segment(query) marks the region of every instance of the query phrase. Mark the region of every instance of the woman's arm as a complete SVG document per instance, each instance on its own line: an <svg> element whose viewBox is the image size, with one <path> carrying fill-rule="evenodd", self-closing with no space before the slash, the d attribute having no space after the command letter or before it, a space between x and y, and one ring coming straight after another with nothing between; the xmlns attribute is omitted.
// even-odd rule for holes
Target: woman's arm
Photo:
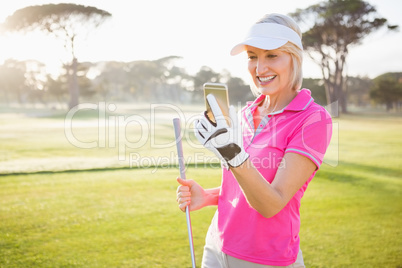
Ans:
<svg viewBox="0 0 402 268"><path fill-rule="evenodd" d="M233 174L237 180L249 204L262 215L267 218L269 218L275 215L282 210L299 189L302 187L316 169L316 165L307 157L293 153L286 153L282 160L274 179L271 184L264 179L264 178L252 164L249 159L240 166L236 168L230 168Z"/></svg>
<svg viewBox="0 0 402 268"><path fill-rule="evenodd" d="M220 189L220 187L209 189L204 189L198 184L193 180L184 180L178 177L177 180L181 185L177 189L177 202L179 203L179 207L183 212L188 205L191 212L192 211L197 210L207 206L218 205L218 201Z"/></svg>

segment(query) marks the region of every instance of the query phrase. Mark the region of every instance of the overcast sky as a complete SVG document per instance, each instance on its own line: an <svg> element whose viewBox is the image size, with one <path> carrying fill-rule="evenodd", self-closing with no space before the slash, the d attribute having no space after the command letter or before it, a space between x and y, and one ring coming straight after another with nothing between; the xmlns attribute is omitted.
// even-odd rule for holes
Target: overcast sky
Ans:
<svg viewBox="0 0 402 268"><path fill-rule="evenodd" d="M268 13L281 13L285 14L320 2L315 0L282 0L278 1L258 0L241 1L227 0L205 0L199 1L185 0L78 0L60 1L30 0L0 1L0 23L16 10L31 5L66 2L94 6L112 13L112 18L89 36L87 40L76 48L79 61L92 61L115 60L119 61L152 60L171 55L183 56L182 63L192 74L204 65L208 66L219 72L226 68L232 75L247 79L245 55L230 57L229 52L233 45L240 41L247 30L257 19ZM385 72L402 72L402 32L388 32L384 29L366 38L362 46L350 49L347 68L349 74L374 77ZM0 36L0 65L7 57L21 60L30 59L37 59L48 64L50 69L58 67L63 57L62 46L51 39L34 34L31 38L16 36ZM376 7L380 15L388 19L390 23L402 26L402 0L367 0ZM303 71L305 77L320 77L320 70L306 58Z"/></svg>

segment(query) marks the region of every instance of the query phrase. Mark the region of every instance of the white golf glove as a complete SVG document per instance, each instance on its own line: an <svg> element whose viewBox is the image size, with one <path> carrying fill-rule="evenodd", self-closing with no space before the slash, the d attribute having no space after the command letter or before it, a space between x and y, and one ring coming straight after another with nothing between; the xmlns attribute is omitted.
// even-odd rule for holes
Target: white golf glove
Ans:
<svg viewBox="0 0 402 268"><path fill-rule="evenodd" d="M194 122L195 131L195 135L200 143L213 152L220 158L223 165L227 170L230 167L237 167L247 160L249 156L245 151L243 147L243 139L236 112L233 106L229 106L229 115L230 127L228 124L215 98L212 94L208 94L207 99L216 122L216 124L210 120L205 112L201 119Z"/></svg>

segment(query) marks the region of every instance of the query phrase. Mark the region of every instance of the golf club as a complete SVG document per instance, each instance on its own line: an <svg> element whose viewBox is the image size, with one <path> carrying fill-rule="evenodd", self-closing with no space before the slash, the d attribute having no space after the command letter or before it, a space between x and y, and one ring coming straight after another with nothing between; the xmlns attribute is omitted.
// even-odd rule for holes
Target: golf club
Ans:
<svg viewBox="0 0 402 268"><path fill-rule="evenodd" d="M179 166L180 174L180 178L184 180L186 179L185 172L185 167L183 153L182 143L181 136L181 132L180 119L178 118L173 118L173 123L175 134L176 143L177 149ZM193 241L191 223L189 207L187 206L185 211L186 215L187 228L189 241L191 255L192 263L192 268L196 268Z"/></svg>

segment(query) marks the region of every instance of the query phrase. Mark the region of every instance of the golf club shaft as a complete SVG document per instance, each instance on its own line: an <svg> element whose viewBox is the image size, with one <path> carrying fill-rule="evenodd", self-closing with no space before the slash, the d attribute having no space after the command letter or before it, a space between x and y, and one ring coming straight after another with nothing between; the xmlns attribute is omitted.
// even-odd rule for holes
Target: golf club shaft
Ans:
<svg viewBox="0 0 402 268"><path fill-rule="evenodd" d="M183 152L181 134L180 118L174 118L173 120L176 142L178 157L179 166L180 174L180 178L185 180L186 179L185 172L185 168ZM192 230L191 223L189 207L187 206L185 211L186 215L186 218L188 234L190 248L192 263L192 268L196 268L194 249L193 242Z"/></svg>

